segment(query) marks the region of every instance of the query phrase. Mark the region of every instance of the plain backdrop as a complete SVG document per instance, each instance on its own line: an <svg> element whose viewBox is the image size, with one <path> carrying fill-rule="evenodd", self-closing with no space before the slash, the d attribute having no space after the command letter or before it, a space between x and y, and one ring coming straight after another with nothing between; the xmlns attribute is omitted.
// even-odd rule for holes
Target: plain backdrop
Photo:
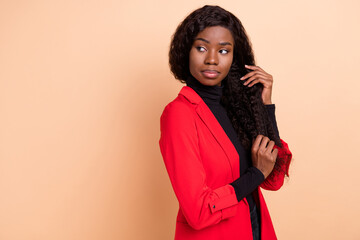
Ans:
<svg viewBox="0 0 360 240"><path fill-rule="evenodd" d="M273 101L276 105L276 114L281 137L288 143L293 155L290 176L280 191L264 192L278 238L295 240L312 239L360 239L358 218L360 213L359 173L360 163L359 139L360 107L359 89L360 35L360 2L355 0L251 1L227 0L221 1L167 0L149 1L82 0L60 1L45 0L21 1L0 0L0 240L98 240L139 239L162 240L173 239L178 205L165 169L158 145L160 135L159 120L165 105L175 98L183 85L174 79L168 67L168 50L171 37L179 23L192 11L206 4L219 5L235 14L242 22L251 39L258 65L274 77Z"/></svg>

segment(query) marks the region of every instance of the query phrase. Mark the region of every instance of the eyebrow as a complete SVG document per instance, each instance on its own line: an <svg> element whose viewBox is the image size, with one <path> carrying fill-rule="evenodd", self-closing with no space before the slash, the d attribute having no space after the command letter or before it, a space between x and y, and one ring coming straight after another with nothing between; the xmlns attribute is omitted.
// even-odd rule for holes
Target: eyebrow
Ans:
<svg viewBox="0 0 360 240"><path fill-rule="evenodd" d="M226 45L233 45L229 42L220 42L219 45L225 46ZM211 42L207 40L202 38L196 38L195 41L198 40L203 41L207 43L209 43Z"/></svg>

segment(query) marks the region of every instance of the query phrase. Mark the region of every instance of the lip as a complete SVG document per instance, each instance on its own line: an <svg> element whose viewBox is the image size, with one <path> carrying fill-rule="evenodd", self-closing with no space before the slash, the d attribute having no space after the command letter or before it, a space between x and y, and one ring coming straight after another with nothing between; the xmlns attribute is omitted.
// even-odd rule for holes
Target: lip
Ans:
<svg viewBox="0 0 360 240"><path fill-rule="evenodd" d="M204 77L214 79L212 78L217 78L220 73L218 71L214 70L205 70L201 71L201 72Z"/></svg>

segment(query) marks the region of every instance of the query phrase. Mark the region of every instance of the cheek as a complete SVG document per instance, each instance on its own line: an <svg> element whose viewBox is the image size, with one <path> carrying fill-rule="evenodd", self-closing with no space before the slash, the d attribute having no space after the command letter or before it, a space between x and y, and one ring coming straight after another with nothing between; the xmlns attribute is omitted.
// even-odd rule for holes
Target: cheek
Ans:
<svg viewBox="0 0 360 240"><path fill-rule="evenodd" d="M233 58L232 56L227 57L229 58L224 59L224 67L226 70L230 70L232 64Z"/></svg>
<svg viewBox="0 0 360 240"><path fill-rule="evenodd" d="M190 69L193 67L194 63L194 56L193 51L190 51L189 58L189 65Z"/></svg>
<svg viewBox="0 0 360 240"><path fill-rule="evenodd" d="M190 52L189 59L189 67L191 71L191 69L195 69L201 64L201 60L200 56L199 56L195 53L194 52Z"/></svg>
<svg viewBox="0 0 360 240"><path fill-rule="evenodd" d="M228 66L230 70L233 60L233 52L229 58Z"/></svg>
<svg viewBox="0 0 360 240"><path fill-rule="evenodd" d="M233 61L232 62L232 58L228 63L228 69L230 69Z"/></svg>

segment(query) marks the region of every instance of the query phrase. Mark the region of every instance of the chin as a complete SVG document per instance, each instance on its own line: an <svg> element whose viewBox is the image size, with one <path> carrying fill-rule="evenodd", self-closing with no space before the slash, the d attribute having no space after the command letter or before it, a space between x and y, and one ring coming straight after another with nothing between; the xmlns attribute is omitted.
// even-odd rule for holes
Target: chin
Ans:
<svg viewBox="0 0 360 240"><path fill-rule="evenodd" d="M217 78L211 79L201 77L200 79L200 77L195 79L199 80L197 81L204 85L211 86L213 86L218 84L222 81Z"/></svg>
<svg viewBox="0 0 360 240"><path fill-rule="evenodd" d="M208 86L215 86L220 84L222 82L214 79L212 80L208 80L198 81L202 84Z"/></svg>

